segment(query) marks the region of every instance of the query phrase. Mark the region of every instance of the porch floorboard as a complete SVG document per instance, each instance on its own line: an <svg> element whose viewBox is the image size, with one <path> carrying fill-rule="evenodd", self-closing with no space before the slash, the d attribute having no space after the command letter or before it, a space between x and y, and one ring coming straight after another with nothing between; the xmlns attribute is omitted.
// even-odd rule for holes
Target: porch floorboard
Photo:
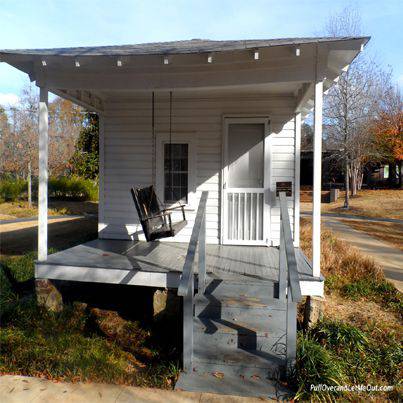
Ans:
<svg viewBox="0 0 403 403"><path fill-rule="evenodd" d="M47 261L36 263L36 277L63 280L158 286L176 288L183 267L188 245L187 243L130 241L98 239L49 255ZM278 281L278 275L279 253L276 247L217 245L207 244L206 249L206 263L207 271L211 277L251 282L258 281ZM310 264L300 249L296 248L299 277L301 282L323 281L323 278L313 278ZM198 273L196 264L194 272Z"/></svg>

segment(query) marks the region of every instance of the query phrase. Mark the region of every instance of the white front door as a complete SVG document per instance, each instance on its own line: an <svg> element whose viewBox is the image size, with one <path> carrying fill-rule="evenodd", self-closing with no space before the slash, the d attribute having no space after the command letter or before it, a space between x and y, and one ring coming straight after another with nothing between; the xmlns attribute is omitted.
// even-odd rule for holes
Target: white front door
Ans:
<svg viewBox="0 0 403 403"><path fill-rule="evenodd" d="M223 193L223 228L222 239L225 244L263 245L267 243L269 208L268 200L269 176L268 167L269 159L267 135L268 131L268 118L229 118L225 120L224 141Z"/></svg>

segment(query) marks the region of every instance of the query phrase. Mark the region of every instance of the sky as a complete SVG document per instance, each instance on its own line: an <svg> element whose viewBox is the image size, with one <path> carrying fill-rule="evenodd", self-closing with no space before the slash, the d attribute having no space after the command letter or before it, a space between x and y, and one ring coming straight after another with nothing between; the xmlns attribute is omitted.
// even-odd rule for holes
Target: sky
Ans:
<svg viewBox="0 0 403 403"><path fill-rule="evenodd" d="M0 49L62 47L130 44L159 41L181 40L197 38L220 40L231 39L260 39L313 36L323 34L323 27L330 17L347 7L355 9L361 16L362 34L372 36L371 40L365 51L370 53L375 59L386 67L391 65L393 72L393 78L403 89L403 0L200 0L151 0L145 1L125 0L0 0ZM23 86L29 81L26 75L4 63L0 63L0 105L9 106L16 102Z"/></svg>

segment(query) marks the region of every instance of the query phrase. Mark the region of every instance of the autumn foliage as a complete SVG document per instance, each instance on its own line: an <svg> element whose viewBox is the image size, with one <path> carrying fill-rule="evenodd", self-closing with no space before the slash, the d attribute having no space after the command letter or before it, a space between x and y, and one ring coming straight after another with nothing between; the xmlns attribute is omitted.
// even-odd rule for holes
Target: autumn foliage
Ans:
<svg viewBox="0 0 403 403"><path fill-rule="evenodd" d="M403 102L400 94L397 90L392 93L389 93L387 99L385 99L385 109L379 114L379 118L374 121L374 132L376 137L376 141L379 147L381 147L385 154L385 156L391 160L403 161Z"/></svg>

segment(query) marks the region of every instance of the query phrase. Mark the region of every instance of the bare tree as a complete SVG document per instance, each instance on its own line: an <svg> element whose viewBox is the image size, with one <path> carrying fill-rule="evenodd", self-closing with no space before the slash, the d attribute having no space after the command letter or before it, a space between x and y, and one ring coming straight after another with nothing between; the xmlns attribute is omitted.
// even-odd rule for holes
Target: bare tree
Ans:
<svg viewBox="0 0 403 403"><path fill-rule="evenodd" d="M390 74L384 72L379 65L365 56L359 55L351 64L347 70L342 73L336 85L332 87L325 99L324 117L328 130L328 139L337 146L339 159L343 161L346 193L344 207L349 208L349 193L355 195L362 184L363 170L364 164L369 160L377 157L373 133L368 128L372 119L377 114L384 90L390 80ZM332 36L355 36L361 33L359 14L350 8L344 10L339 14L331 17L325 28L326 34Z"/></svg>
<svg viewBox="0 0 403 403"><path fill-rule="evenodd" d="M28 84L22 91L19 104L11 111L12 123L10 128L1 138L3 153L1 164L1 171L11 173L18 177L27 178L31 170L35 176L38 170L38 92L32 84ZM66 173L69 169L69 161L74 151L74 146L80 130L83 117L81 108L63 99L57 98L49 104L49 172L53 175L60 175Z"/></svg>

